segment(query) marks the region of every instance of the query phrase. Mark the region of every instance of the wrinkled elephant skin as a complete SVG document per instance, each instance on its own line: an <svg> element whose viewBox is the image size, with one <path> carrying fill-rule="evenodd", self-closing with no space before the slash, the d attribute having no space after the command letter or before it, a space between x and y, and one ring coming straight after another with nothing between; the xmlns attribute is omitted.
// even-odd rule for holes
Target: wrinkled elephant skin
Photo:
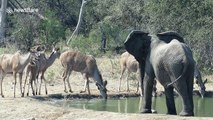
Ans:
<svg viewBox="0 0 213 120"><path fill-rule="evenodd" d="M137 61L139 62L141 79L142 85L144 92L144 98L143 109L142 113L151 113L152 94L153 82L155 78L164 86L165 90L167 110L168 110L167 114L177 114L174 100L174 96L173 91L175 87L176 90L182 98L183 108L180 114L182 116L194 116L193 108L194 110L193 101L193 86L194 64L193 56L191 51L189 47L184 43L182 38L177 33L173 32L166 32L161 34L157 34L157 37L149 36L149 34L142 31L132 31L128 36L124 44L127 51L134 56Z"/></svg>

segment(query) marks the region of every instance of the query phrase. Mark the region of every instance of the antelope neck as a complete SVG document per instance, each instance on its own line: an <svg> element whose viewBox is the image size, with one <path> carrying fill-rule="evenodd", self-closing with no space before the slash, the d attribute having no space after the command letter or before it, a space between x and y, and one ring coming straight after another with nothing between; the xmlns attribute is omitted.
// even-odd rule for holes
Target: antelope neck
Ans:
<svg viewBox="0 0 213 120"><path fill-rule="evenodd" d="M48 59L47 60L47 66L51 66L57 57L57 53L56 52L52 52Z"/></svg>

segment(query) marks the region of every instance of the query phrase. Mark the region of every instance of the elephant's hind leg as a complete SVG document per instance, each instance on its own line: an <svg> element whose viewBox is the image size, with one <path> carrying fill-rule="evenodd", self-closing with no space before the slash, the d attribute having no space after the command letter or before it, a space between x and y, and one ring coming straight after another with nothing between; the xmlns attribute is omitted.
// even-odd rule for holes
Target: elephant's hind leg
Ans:
<svg viewBox="0 0 213 120"><path fill-rule="evenodd" d="M177 114L175 106L174 98L174 94L173 87L167 87L169 88L165 88L166 101L167 109L168 110L167 114L176 115Z"/></svg>
<svg viewBox="0 0 213 120"><path fill-rule="evenodd" d="M180 87L177 87L177 90L180 95L182 98L183 104L183 108L179 115L182 116L194 116L193 107L193 101L192 92L189 92L189 88L187 87L189 87L186 81L182 81L181 84L180 82L178 86Z"/></svg>

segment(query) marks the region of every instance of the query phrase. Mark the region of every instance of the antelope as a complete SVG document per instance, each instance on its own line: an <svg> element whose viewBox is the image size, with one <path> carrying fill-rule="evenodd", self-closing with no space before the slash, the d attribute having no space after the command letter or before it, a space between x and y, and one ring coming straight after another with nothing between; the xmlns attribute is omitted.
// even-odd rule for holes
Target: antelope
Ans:
<svg viewBox="0 0 213 120"><path fill-rule="evenodd" d="M139 73L139 64L134 57L135 56L133 56L127 52L125 52L121 55L120 60L121 72L121 76L120 77L118 91L120 92L121 81L123 78L124 73L127 69L126 85L127 90L125 91L130 92L129 87L128 77L131 72L138 73ZM138 86L139 84L139 80L137 80ZM137 86L137 90L138 92L138 88Z"/></svg>
<svg viewBox="0 0 213 120"><path fill-rule="evenodd" d="M28 83L28 87L27 96L29 95L29 85L31 85L32 93L34 96L35 94L37 95L38 88L37 87L37 82L39 70L40 64L39 55L38 59L37 57L33 57L31 60L31 62L27 65L26 70L26 76L24 84L24 88L22 89L24 89L22 95L24 96L25 91L25 87L28 75L30 75L30 78ZM36 88L36 94L35 92L33 86L33 81Z"/></svg>
<svg viewBox="0 0 213 120"><path fill-rule="evenodd" d="M205 85L207 81L207 80L206 78L203 82L202 79L200 71L196 65L195 66L194 74L195 82L199 87L199 92L202 98L205 96L206 90L204 89L206 89Z"/></svg>
<svg viewBox="0 0 213 120"><path fill-rule="evenodd" d="M136 73L138 75L139 73L139 64L135 58L133 57L135 56L133 56L127 52L125 52L121 55L120 59L121 73L121 74L119 82L118 91L119 92L120 92L121 82L123 78L125 70L126 72L127 70L126 85L126 91L129 92L130 92L129 88L129 84L128 77L130 73ZM155 80L153 87L154 85L153 90L153 96L156 96L156 82ZM140 81L139 83L139 78L138 78L139 76L137 76L137 88L136 93L138 92ZM142 91L141 89L140 94L142 97Z"/></svg>
<svg viewBox="0 0 213 120"><path fill-rule="evenodd" d="M44 79L45 89L45 93L48 94L46 83L46 78L45 80L44 74L49 67L53 64L56 59L57 58L61 55L60 54L59 48L57 48L53 47L52 52L48 58L47 59L44 53L45 52L41 52L39 59L40 63L39 61L40 65L39 63L40 66L39 67L38 78L40 73L40 78L41 82L40 80L39 93L38 93L40 96L41 92L41 88L42 82Z"/></svg>
<svg viewBox="0 0 213 120"><path fill-rule="evenodd" d="M70 85L69 78L71 74L72 71L74 71L82 73L86 79L84 89L85 90L81 92L85 92L87 86L88 93L90 96L89 81L89 77L92 77L96 83L96 85L98 88L100 92L102 97L105 99L107 99L107 88L106 90L107 81L103 81L102 76L97 66L95 58L91 55L85 55L79 52L75 51L65 51L60 55L60 59L61 63L64 68L63 76L64 88L64 92L66 92L67 94L66 83L67 82L69 88L69 92L73 92Z"/></svg>
<svg viewBox="0 0 213 120"><path fill-rule="evenodd" d="M20 51L15 52L17 53L11 54L2 54L0 57L0 66L1 82L1 96L4 97L3 90L2 91L2 86L3 80L6 75L6 74L11 73L13 73L14 81L15 79L14 86L14 99L15 97L16 88L17 78L17 73L19 73L20 86L21 96L22 94L22 78L24 69L28 63L29 63L32 56L36 56L36 52L35 51L31 51L27 54L23 55L21 55Z"/></svg>

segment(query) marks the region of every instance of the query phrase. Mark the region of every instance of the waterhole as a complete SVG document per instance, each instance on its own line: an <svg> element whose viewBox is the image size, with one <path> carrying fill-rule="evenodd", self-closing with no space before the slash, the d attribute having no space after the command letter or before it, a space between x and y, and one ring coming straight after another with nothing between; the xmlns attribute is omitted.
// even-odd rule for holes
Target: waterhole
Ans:
<svg viewBox="0 0 213 120"><path fill-rule="evenodd" d="M143 100L142 97L129 97L131 98L113 99L109 99L105 100L101 99L82 99L62 100L58 100L55 102L55 105L62 107L71 107L83 109L88 109L98 111L106 111L124 113L140 113L142 104L143 104ZM203 99L197 96L196 96L192 99L194 99L194 110L195 116L206 117L213 117L213 112L212 107L213 109L213 102L212 104L213 98L205 98ZM152 100L152 109L156 110L158 114L166 114L167 110L165 103L165 97L153 97ZM177 112L178 114L182 109L182 102L180 97L176 97L175 100Z"/></svg>

